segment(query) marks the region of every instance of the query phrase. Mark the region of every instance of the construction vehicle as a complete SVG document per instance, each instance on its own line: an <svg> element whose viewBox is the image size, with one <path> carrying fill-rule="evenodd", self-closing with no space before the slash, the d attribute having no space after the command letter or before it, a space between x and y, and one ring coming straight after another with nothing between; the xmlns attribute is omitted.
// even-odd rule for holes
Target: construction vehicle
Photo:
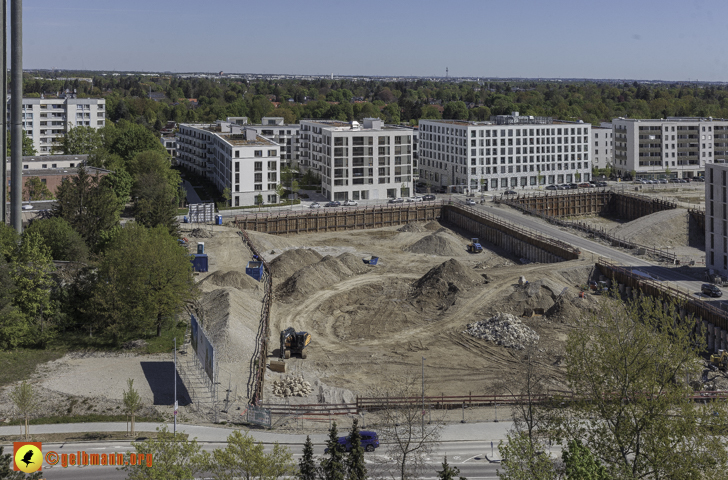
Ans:
<svg viewBox="0 0 728 480"><path fill-rule="evenodd" d="M470 253L481 253L483 250L478 238L472 238L470 245L469 243L466 250Z"/></svg>
<svg viewBox="0 0 728 480"><path fill-rule="evenodd" d="M281 332L280 339L280 350L279 354L280 358L289 359L292 354L299 354L303 360L307 357L304 347L308 346L311 341L311 335L307 332L296 332L292 326Z"/></svg>
<svg viewBox="0 0 728 480"><path fill-rule="evenodd" d="M718 354L712 354L710 358L711 363L721 370L724 371L728 370L728 353L722 349L718 351Z"/></svg>

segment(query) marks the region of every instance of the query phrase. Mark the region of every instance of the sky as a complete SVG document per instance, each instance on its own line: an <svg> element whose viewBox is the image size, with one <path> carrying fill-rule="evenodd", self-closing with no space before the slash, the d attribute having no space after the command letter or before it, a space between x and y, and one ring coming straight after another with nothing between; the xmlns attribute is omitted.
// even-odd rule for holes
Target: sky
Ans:
<svg viewBox="0 0 728 480"><path fill-rule="evenodd" d="M445 1L351 0L25 0L23 9L24 69L60 69L285 74L403 76L445 76L445 68L454 77L598 78L652 80L728 81L728 0L704 0L449 0Z"/></svg>

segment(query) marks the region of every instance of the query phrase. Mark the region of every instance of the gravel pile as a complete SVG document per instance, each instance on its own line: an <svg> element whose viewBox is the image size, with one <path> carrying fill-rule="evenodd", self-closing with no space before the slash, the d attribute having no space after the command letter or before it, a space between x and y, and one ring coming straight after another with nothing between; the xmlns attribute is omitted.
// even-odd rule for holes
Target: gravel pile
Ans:
<svg viewBox="0 0 728 480"><path fill-rule="evenodd" d="M454 259L451 259L438 266L433 268L413 284L414 294L415 297L426 296L435 297L458 293L486 283L485 279L481 275Z"/></svg>
<svg viewBox="0 0 728 480"><path fill-rule="evenodd" d="M447 256L459 256L467 254L465 246L454 235L443 229L444 231L440 231L426 236L404 249L406 252L432 255Z"/></svg>
<svg viewBox="0 0 728 480"><path fill-rule="evenodd" d="M337 257L327 256L318 262L307 266L299 270L276 288L277 298L284 302L291 302L305 299L313 293L322 290L353 276L366 273L370 271L360 258L346 252Z"/></svg>
<svg viewBox="0 0 728 480"><path fill-rule="evenodd" d="M623 224L611 230L610 234L642 245L662 247L683 246L689 245L689 213L684 209L678 208L659 212L639 218L633 221Z"/></svg>
<svg viewBox="0 0 728 480"><path fill-rule="evenodd" d="M260 287L261 283L245 273L237 270L219 270L211 274L203 280L203 283L208 283L218 287L232 287L243 290L246 289L256 289Z"/></svg>
<svg viewBox="0 0 728 480"><path fill-rule="evenodd" d="M288 376L283 379L274 381L272 390L274 395L280 397L289 397L294 396L301 397L309 395L313 392L313 388L309 382L303 380L303 376L291 377Z"/></svg>
<svg viewBox="0 0 728 480"><path fill-rule="evenodd" d="M212 232L200 228L196 228L192 230L191 229L189 236L197 238L212 238Z"/></svg>
<svg viewBox="0 0 728 480"><path fill-rule="evenodd" d="M413 232L420 233L425 231L425 225L420 222L410 222L397 229L397 231L402 232Z"/></svg>
<svg viewBox="0 0 728 480"><path fill-rule="evenodd" d="M296 272L301 269L318 262L323 258L321 254L312 249L296 248L284 252L272 260L269 264L274 283L277 284L284 281Z"/></svg>
<svg viewBox="0 0 728 480"><path fill-rule="evenodd" d="M500 313L495 316L485 320L472 324L468 324L465 331L463 332L474 337L484 339L507 348L513 348L519 350L523 350L527 344L534 344L538 342L539 338L538 334L529 327L525 325L517 318L510 314L504 313Z"/></svg>

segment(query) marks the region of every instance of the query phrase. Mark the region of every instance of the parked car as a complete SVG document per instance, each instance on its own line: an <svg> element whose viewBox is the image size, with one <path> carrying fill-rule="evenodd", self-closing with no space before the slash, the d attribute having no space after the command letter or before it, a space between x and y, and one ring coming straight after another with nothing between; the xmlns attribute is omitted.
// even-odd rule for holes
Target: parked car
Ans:
<svg viewBox="0 0 728 480"><path fill-rule="evenodd" d="M597 182L596 185L598 187L606 187L608 186L607 182L603 181L599 181L601 182Z"/></svg>
<svg viewBox="0 0 728 480"><path fill-rule="evenodd" d="M476 205L476 202L472 199L469 198L465 200L466 205Z"/></svg>
<svg viewBox="0 0 728 480"><path fill-rule="evenodd" d="M393 204L399 203L403 203L404 201L404 199L402 198L393 198L389 200L388 203Z"/></svg>
<svg viewBox="0 0 728 480"><path fill-rule="evenodd" d="M421 202L423 201L423 197L421 196L413 196L415 197L410 197L405 201L410 202Z"/></svg>
<svg viewBox="0 0 728 480"><path fill-rule="evenodd" d="M558 190L558 187L555 185L548 185L544 188L547 190Z"/></svg>
<svg viewBox="0 0 728 480"><path fill-rule="evenodd" d="M590 183L586 182L583 183L579 183L578 186L580 188L588 188L593 186Z"/></svg>
<svg viewBox="0 0 728 480"><path fill-rule="evenodd" d="M706 295L712 297L721 297L722 295L722 291L717 286L710 284L702 284L701 288L701 292Z"/></svg>
<svg viewBox="0 0 728 480"><path fill-rule="evenodd" d="M574 183L569 183L568 186L570 189L577 189L579 188L578 184Z"/></svg>
<svg viewBox="0 0 728 480"><path fill-rule="evenodd" d="M570 188L571 187L567 184L560 184L558 186L560 190L569 190Z"/></svg>
<svg viewBox="0 0 728 480"><path fill-rule="evenodd" d="M436 196L431 194L427 194L429 195L425 195L421 198L423 198L423 201L432 201L436 200Z"/></svg>
<svg viewBox="0 0 728 480"><path fill-rule="evenodd" d="M346 206L357 206L358 204L358 202L353 200L347 199L344 203L343 205Z"/></svg>
<svg viewBox="0 0 728 480"><path fill-rule="evenodd" d="M706 182L705 181L704 177L693 177L692 181L702 182Z"/></svg>
<svg viewBox="0 0 728 480"><path fill-rule="evenodd" d="M330 201L323 206L326 207L337 207L341 206L341 202L337 201Z"/></svg>
<svg viewBox="0 0 728 480"><path fill-rule="evenodd" d="M517 192L513 190L507 190L502 194L507 195L517 195Z"/></svg>
<svg viewBox="0 0 728 480"><path fill-rule="evenodd" d="M665 179L659 179L658 182L660 184L666 184L669 182Z"/></svg>
<svg viewBox="0 0 728 480"><path fill-rule="evenodd" d="M367 452L373 452L379 445L378 434L374 431L369 431L363 430L359 432L361 437L360 446ZM338 442L346 452L349 452L352 448L349 435L344 437L339 437ZM325 448L325 453L329 452L329 448Z"/></svg>
<svg viewBox="0 0 728 480"><path fill-rule="evenodd" d="M314 209L321 208L321 205L317 202L315 202L310 205L310 208L316 208Z"/></svg>
<svg viewBox="0 0 728 480"><path fill-rule="evenodd" d="M688 180L684 179L679 179L679 183L688 183Z"/></svg>

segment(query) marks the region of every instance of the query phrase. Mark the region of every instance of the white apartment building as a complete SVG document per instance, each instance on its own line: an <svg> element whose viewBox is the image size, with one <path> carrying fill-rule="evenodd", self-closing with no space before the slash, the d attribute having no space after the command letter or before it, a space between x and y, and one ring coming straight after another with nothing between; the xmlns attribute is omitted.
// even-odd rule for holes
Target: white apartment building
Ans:
<svg viewBox="0 0 728 480"><path fill-rule="evenodd" d="M636 178L656 178L669 177L688 178L703 175L707 164L728 158L728 120L724 119L681 117L669 117L665 119L629 119L619 118L612 121L614 128L614 165L621 177L630 176L634 170Z"/></svg>
<svg viewBox="0 0 728 480"><path fill-rule="evenodd" d="M600 127L592 126L591 130L592 134L592 166L599 169L603 169L613 164L613 130L611 124L602 123Z"/></svg>
<svg viewBox="0 0 728 480"><path fill-rule="evenodd" d="M342 201L347 199L358 200L394 198L410 196L413 191L413 163L412 154L413 128L385 125L379 118L365 118L362 123L331 120L302 120L300 132L301 163L304 167L313 168L322 176L322 193L330 200Z"/></svg>
<svg viewBox="0 0 728 480"><path fill-rule="evenodd" d="M706 268L723 276L728 276L728 163L710 163L705 165L706 180L705 187L705 201L706 205L705 218L705 236Z"/></svg>
<svg viewBox="0 0 728 480"><path fill-rule="evenodd" d="M78 126L84 126L96 129L105 127L105 99L87 98L76 98L72 95L65 98L46 99L42 98L24 98L22 103L23 117L23 128L27 136L32 139L34 148L38 155L49 155L53 153L53 147L61 144L64 136L70 130ZM10 122L10 103L8 103L7 118Z"/></svg>
<svg viewBox="0 0 728 480"><path fill-rule="evenodd" d="M177 136L177 160L179 165L211 179L221 193L226 188L230 189L232 206L254 205L258 195L262 195L264 203L278 203L276 188L279 182L280 166L279 145L272 141L259 135L256 130L245 126L220 121L214 124L180 124Z"/></svg>
<svg viewBox="0 0 728 480"><path fill-rule="evenodd" d="M545 185L589 181L591 174L590 142L591 136L591 125L583 123L563 122L555 121L548 117L520 116L516 111L512 115L491 117L490 121L419 120L419 164L420 182L464 193L480 191L494 191L512 188L534 188Z"/></svg>
<svg viewBox="0 0 728 480"><path fill-rule="evenodd" d="M299 138L300 124L285 124L285 119L282 117L262 117L260 125L256 124L248 124L248 117L228 117L225 121L239 125L244 125L257 131L259 135L269 139L280 145L281 168L286 167L297 168L300 157Z"/></svg>

